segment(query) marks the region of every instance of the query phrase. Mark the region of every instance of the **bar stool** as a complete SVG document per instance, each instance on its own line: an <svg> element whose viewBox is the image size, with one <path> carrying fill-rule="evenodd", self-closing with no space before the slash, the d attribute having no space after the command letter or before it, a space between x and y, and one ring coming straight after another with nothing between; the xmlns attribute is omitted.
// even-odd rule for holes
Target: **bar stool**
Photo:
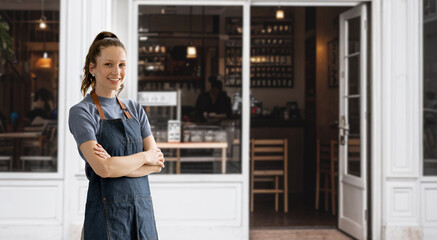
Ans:
<svg viewBox="0 0 437 240"><path fill-rule="evenodd" d="M254 209L254 194L275 194L275 210L277 213L279 206L279 194L283 194L284 206L284 212L288 212L288 174L287 169L288 155L287 151L288 147L288 139L252 139L251 142L251 213ZM256 182L270 183L274 183L274 187L267 187L268 183L264 188L257 188L255 185ZM255 165L259 165L264 162L269 167L263 166L262 171ZM279 186L280 178L283 181L282 186Z"/></svg>
<svg viewBox="0 0 437 240"><path fill-rule="evenodd" d="M331 209L332 215L336 215L336 193L337 195L336 187L338 172L338 163L337 144L337 140L331 140L327 142L320 143L322 142L317 138L317 149L316 182L316 186L315 209L318 210L319 208L319 200L320 192L325 192L325 210L328 210L328 195L332 196L331 197ZM322 174L324 178L324 187L322 188L320 187Z"/></svg>

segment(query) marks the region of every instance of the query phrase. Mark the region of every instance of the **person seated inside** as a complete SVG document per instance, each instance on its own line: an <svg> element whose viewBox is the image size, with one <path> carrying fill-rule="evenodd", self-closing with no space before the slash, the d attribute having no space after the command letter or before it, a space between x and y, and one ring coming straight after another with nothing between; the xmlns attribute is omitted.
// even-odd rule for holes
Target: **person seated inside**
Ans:
<svg viewBox="0 0 437 240"><path fill-rule="evenodd" d="M56 119L56 116L53 116L53 94L48 90L44 88L42 88L35 92L35 93L31 108L31 111L27 113L27 117L31 120L31 123L36 117L40 117L44 119Z"/></svg>
<svg viewBox="0 0 437 240"><path fill-rule="evenodd" d="M214 77L212 77L211 84L211 89L207 92L200 94L196 102L196 112L197 116L200 121L204 121L214 119L221 119L230 118L232 113L231 102L230 98L228 97L226 92L222 90L223 86L222 87L222 82Z"/></svg>

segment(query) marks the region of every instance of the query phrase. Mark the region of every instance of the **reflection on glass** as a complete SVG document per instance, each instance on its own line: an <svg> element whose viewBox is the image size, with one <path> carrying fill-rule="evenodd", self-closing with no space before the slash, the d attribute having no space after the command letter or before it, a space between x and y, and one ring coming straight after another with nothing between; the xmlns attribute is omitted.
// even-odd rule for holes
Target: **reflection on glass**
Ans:
<svg viewBox="0 0 437 240"><path fill-rule="evenodd" d="M424 160L423 169L423 174L426 176L437 176L437 73L436 69L437 55L437 21L436 15L437 15L435 2L424 0L423 4L424 8L423 43L423 107L424 105L423 114L423 162Z"/></svg>
<svg viewBox="0 0 437 240"><path fill-rule="evenodd" d="M348 59L348 90L349 90L348 94L351 95L355 95L360 94L360 56L358 55L354 55L356 56L350 57Z"/></svg>
<svg viewBox="0 0 437 240"><path fill-rule="evenodd" d="M361 26L361 17L355 17L357 18L353 18L347 22L348 40L348 54L351 54L360 52L360 46Z"/></svg>
<svg viewBox="0 0 437 240"><path fill-rule="evenodd" d="M166 156L166 167L160 173L164 174L209 173L213 174L230 173L241 173L240 140L242 61L242 6L178 6L174 7L150 5L140 5L138 16L138 53L138 94L143 100L139 102L146 110L155 140ZM186 50L188 46L196 46L197 58L187 58ZM261 56L254 61L268 61ZM170 101L171 94L175 94L175 102Z"/></svg>
<svg viewBox="0 0 437 240"><path fill-rule="evenodd" d="M11 43L0 46L0 79L2 83L0 90L0 172L56 172L58 164L57 157L57 127L58 97L59 27L59 1L53 1L51 5L54 10L46 11L45 16L47 21L44 29L39 28L40 11L22 10L10 10L13 3L5 3L0 5L0 27L3 33L1 39ZM30 3L22 3L21 9L31 9Z"/></svg>
<svg viewBox="0 0 437 240"><path fill-rule="evenodd" d="M360 98L351 98L349 99L348 100L348 107L349 127L349 135L354 136L358 136L360 133Z"/></svg>
<svg viewBox="0 0 437 240"><path fill-rule="evenodd" d="M360 138L358 137L352 137L352 135L349 139L347 147L347 172L349 175L353 175L359 177L361 177L361 147Z"/></svg>

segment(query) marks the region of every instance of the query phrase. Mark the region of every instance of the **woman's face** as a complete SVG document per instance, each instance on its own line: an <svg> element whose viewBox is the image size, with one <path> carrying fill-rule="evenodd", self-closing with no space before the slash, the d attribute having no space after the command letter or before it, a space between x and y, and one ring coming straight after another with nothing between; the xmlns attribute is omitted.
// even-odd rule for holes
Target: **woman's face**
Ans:
<svg viewBox="0 0 437 240"><path fill-rule="evenodd" d="M96 83L96 93L105 96L113 97L115 94L115 90L119 89L120 86L123 82L125 76L126 70L126 53L123 48L114 46L109 47L101 49L100 54L96 59L96 64L90 63L90 73L95 75Z"/></svg>

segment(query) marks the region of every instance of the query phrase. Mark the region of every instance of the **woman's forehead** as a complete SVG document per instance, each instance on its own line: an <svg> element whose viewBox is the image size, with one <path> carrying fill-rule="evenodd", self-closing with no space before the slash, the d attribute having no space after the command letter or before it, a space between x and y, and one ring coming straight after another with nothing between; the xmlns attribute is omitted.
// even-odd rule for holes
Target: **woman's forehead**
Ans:
<svg viewBox="0 0 437 240"><path fill-rule="evenodd" d="M109 46L111 47L102 48L98 57L99 59L104 60L119 60L126 61L126 53L124 49L120 47L114 46Z"/></svg>

